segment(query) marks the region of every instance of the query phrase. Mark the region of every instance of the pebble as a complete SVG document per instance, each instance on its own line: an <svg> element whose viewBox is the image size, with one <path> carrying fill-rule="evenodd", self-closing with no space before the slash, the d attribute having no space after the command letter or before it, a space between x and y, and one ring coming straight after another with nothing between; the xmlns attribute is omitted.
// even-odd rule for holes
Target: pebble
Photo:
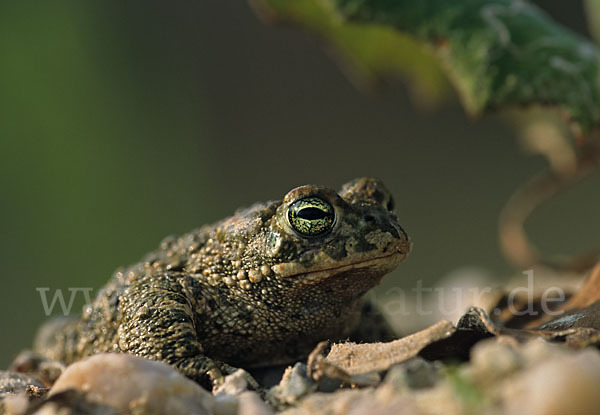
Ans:
<svg viewBox="0 0 600 415"><path fill-rule="evenodd" d="M506 376L518 370L524 363L524 359L519 352L508 344L498 341L496 338L485 340L480 342L474 346L470 353L471 357L470 371L476 382L480 384L488 384Z"/></svg>
<svg viewBox="0 0 600 415"><path fill-rule="evenodd" d="M237 412L237 415L274 415L275 413L272 408L267 405L260 397L256 392L251 391L247 391L239 394L239 412Z"/></svg>
<svg viewBox="0 0 600 415"><path fill-rule="evenodd" d="M216 396L223 395L237 395L248 390L248 378L250 375L246 371L242 369L238 369L233 373L226 376L224 382L216 388L214 392Z"/></svg>
<svg viewBox="0 0 600 415"><path fill-rule="evenodd" d="M513 377L507 382L503 395L506 413L518 414L557 415L573 413L584 414L595 414L600 406L600 352L595 349L587 349L579 352L566 352L549 360L539 362L528 370Z"/></svg>
<svg viewBox="0 0 600 415"><path fill-rule="evenodd" d="M313 392L317 389L317 384L307 375L307 366L303 363L297 363L292 367L288 367L284 373L281 382L277 385L271 388L267 393L267 400L276 406L282 406L295 404L301 398Z"/></svg>
<svg viewBox="0 0 600 415"><path fill-rule="evenodd" d="M164 363L126 354L109 353L96 355L68 366L49 392L49 397L71 389L85 393L88 399L124 412L147 413L190 414L210 414L214 412L215 398L196 383L180 374L170 366Z"/></svg>

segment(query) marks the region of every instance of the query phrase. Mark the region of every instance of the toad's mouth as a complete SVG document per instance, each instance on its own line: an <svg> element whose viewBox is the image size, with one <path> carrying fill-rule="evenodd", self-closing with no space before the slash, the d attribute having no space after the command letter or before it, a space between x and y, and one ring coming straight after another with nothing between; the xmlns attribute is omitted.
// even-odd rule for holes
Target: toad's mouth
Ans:
<svg viewBox="0 0 600 415"><path fill-rule="evenodd" d="M380 277L390 272L398 266L408 256L408 252L399 251L394 253L364 260L360 260L352 263L319 269L301 272L292 272L297 270L297 264L280 264L273 267L273 270L282 277L298 279L307 284L316 283L340 274L346 274L350 272L355 271L377 277Z"/></svg>

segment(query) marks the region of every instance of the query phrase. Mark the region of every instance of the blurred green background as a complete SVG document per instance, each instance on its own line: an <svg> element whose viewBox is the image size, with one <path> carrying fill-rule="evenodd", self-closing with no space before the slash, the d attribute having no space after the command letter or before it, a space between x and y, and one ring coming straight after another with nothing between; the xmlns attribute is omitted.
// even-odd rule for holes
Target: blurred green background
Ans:
<svg viewBox="0 0 600 415"><path fill-rule="evenodd" d="M546 166L541 157L523 154L513 129L499 116L470 121L453 98L437 109L426 111L415 108L401 83L373 96L359 92L313 39L293 29L268 26L259 21L245 2L206 1L0 2L0 82L1 262L2 266L0 367L5 367L17 351L30 345L36 327L46 319L37 287L66 290L70 287L101 287L117 266L135 262L168 234L180 233L231 214L235 209L258 200L279 198L297 184L316 183L336 187L356 176L370 175L382 178L396 197L399 217L415 243L411 257L378 288L409 287L419 278L429 284L461 266L483 266L500 279L513 272L498 251L496 222L503 203L522 182ZM585 252L598 243L599 174L541 209L527 225L537 244L550 253ZM539 1L560 22L586 34L584 13L579 2ZM84 301L80 294L72 310L78 313Z"/></svg>

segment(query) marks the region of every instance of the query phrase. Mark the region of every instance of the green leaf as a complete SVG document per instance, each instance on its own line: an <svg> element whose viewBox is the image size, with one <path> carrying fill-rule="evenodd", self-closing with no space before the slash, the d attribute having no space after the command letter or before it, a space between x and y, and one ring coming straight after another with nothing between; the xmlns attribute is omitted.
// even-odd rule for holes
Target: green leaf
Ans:
<svg viewBox="0 0 600 415"><path fill-rule="evenodd" d="M351 79L360 87L371 88L375 86L383 79L398 77L407 80L416 100L426 104L438 102L448 92L448 82L432 55L411 37L388 26L376 24L357 24L345 22L329 3L318 0L253 0L253 5L266 19L296 25L328 43L327 49L335 57Z"/></svg>
<svg viewBox="0 0 600 415"><path fill-rule="evenodd" d="M362 66L366 66L369 71L384 75L394 71L416 79L433 89L440 86L421 74L427 61L416 49L430 53L451 81L468 111L474 115L508 107L531 105L555 106L562 110L577 132L587 133L600 122L599 53L594 44L556 23L540 9L528 2L517 0L467 0L455 1L433 0L410 1L406 0L261 0L276 16L283 16L326 38L338 49L359 51L352 60L359 72L366 72ZM411 45L387 43L381 45L372 33L373 29ZM300 3L320 9L320 13L294 13ZM361 46L356 45L362 39L360 32L368 36ZM319 24L314 21L314 14L319 14ZM346 34L344 27L352 31L353 36ZM323 30L323 21L327 22L328 30ZM365 58L376 54L377 59Z"/></svg>
<svg viewBox="0 0 600 415"><path fill-rule="evenodd" d="M584 3L583 3L588 23L588 27L591 34L597 43L600 39L600 0L584 0Z"/></svg>

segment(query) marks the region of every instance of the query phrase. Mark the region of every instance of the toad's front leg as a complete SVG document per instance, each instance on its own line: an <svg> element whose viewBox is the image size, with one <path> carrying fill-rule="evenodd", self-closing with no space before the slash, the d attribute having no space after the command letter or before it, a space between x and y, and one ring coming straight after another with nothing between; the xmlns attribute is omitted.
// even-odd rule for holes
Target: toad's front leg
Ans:
<svg viewBox="0 0 600 415"><path fill-rule="evenodd" d="M202 314L203 301L201 289L193 278L185 274L172 272L145 276L132 283L119 298L119 309L122 319L118 331L118 344L121 351L156 360L161 360L173 366L186 376L209 388L213 385L222 381L223 376L233 372L235 368L206 356L199 340L196 328L198 324L198 316Z"/></svg>

